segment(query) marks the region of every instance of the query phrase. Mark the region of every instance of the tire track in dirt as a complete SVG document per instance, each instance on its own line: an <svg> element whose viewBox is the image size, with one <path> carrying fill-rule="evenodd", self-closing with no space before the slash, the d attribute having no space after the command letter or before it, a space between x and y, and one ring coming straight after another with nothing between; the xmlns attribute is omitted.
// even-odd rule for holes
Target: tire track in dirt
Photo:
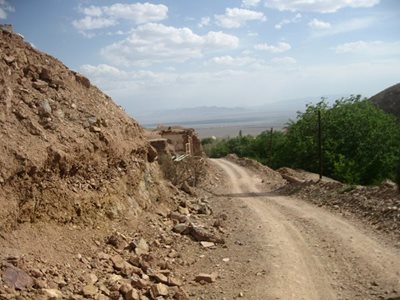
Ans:
<svg viewBox="0 0 400 300"><path fill-rule="evenodd" d="M226 160L219 159L214 161L227 175L231 184L230 192L236 194L238 199L247 205L250 209L251 224L257 223L262 229L256 236L258 248L262 249L262 259L253 263L262 265L267 272L265 279L265 284L255 286L245 299L382 299L389 299L400 292L400 256L399 251L376 240L365 230L359 229L348 221L325 210L297 199L279 196L267 196L257 187L260 180L256 174L249 172L244 168ZM254 193L254 197L241 197L247 193ZM248 226L248 230L255 230L244 221L243 227Z"/></svg>
<svg viewBox="0 0 400 300"><path fill-rule="evenodd" d="M269 211L263 202L255 197L239 198L249 206L259 223L264 229L264 233L258 236L258 242L263 250L265 248L264 261L254 262L264 265L266 270L268 270L268 275L264 286L258 286L253 289L252 293L248 295L248 299L328 299L336 299L323 269L322 264L318 259L312 255L301 235L293 225L283 220L278 211ZM223 160L219 160L215 161L228 175L232 183L232 192L238 193L259 192L254 184L255 178L248 175L244 169L230 162Z"/></svg>

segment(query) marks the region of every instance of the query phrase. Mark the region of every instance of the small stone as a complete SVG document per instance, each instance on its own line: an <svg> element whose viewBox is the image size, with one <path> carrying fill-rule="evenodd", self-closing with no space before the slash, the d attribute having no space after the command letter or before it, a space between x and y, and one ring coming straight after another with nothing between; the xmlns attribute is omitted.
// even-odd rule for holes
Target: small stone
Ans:
<svg viewBox="0 0 400 300"><path fill-rule="evenodd" d="M188 221L188 217L177 212L171 212L169 216L172 220L176 220L181 223L184 223Z"/></svg>
<svg viewBox="0 0 400 300"><path fill-rule="evenodd" d="M193 188L189 186L189 184L185 181L181 186L181 190L182 190L188 194L191 195L195 196L196 195L194 190Z"/></svg>
<svg viewBox="0 0 400 300"><path fill-rule="evenodd" d="M90 284L95 284L98 280L98 278L94 273L90 273L85 276L85 281Z"/></svg>
<svg viewBox="0 0 400 300"><path fill-rule="evenodd" d="M5 62L9 65L15 61L15 57L13 56L9 56L5 55L3 58Z"/></svg>
<svg viewBox="0 0 400 300"><path fill-rule="evenodd" d="M174 226L173 231L177 233L184 234L189 231L190 228L189 225L185 224L178 224Z"/></svg>
<svg viewBox="0 0 400 300"><path fill-rule="evenodd" d="M62 292L56 289L42 289L42 291L47 299L52 300L58 299L62 299L63 297L63 296Z"/></svg>
<svg viewBox="0 0 400 300"><path fill-rule="evenodd" d="M49 82L51 81L52 75L50 70L46 68L43 68L41 71L40 75L39 73L39 78L44 81Z"/></svg>
<svg viewBox="0 0 400 300"><path fill-rule="evenodd" d="M95 132L101 132L102 131L100 127L95 126L91 126L90 129L90 131Z"/></svg>
<svg viewBox="0 0 400 300"><path fill-rule="evenodd" d="M152 298L152 299L156 299L157 297L164 296L168 296L169 292L168 291L168 287L165 285L161 283L159 283L151 286L150 290L150 294Z"/></svg>
<svg viewBox="0 0 400 300"><path fill-rule="evenodd" d="M110 259L110 255L107 254L103 252L99 252L97 255L100 260L108 260Z"/></svg>
<svg viewBox="0 0 400 300"><path fill-rule="evenodd" d="M94 116L90 116L92 117L88 117L87 120L90 125L95 125L97 122L97 118Z"/></svg>
<svg viewBox="0 0 400 300"><path fill-rule="evenodd" d="M182 285L182 281L177 278L171 276L169 277L168 278L168 285L171 286L180 286Z"/></svg>
<svg viewBox="0 0 400 300"><path fill-rule="evenodd" d="M154 278L156 282L167 283L168 283L168 279L164 274L160 273L153 273L155 274L151 274L150 277Z"/></svg>
<svg viewBox="0 0 400 300"><path fill-rule="evenodd" d="M136 245L135 252L138 256L145 254L148 254L149 252L149 247L146 241L142 237Z"/></svg>
<svg viewBox="0 0 400 300"><path fill-rule="evenodd" d="M148 280L143 279L136 275L134 275L131 280L131 284L134 288L143 289L147 288L150 284Z"/></svg>
<svg viewBox="0 0 400 300"><path fill-rule="evenodd" d="M112 233L107 239L106 243L111 245L118 249L122 249L121 250L128 246L128 244L122 235L116 232Z"/></svg>
<svg viewBox="0 0 400 300"><path fill-rule="evenodd" d="M198 210L197 209L198 214L211 215L212 212L208 205L204 204L203 204L201 205L200 206Z"/></svg>
<svg viewBox="0 0 400 300"><path fill-rule="evenodd" d="M125 260L119 255L114 255L116 256L111 257L111 260L115 269L120 270L122 270L124 268L125 264Z"/></svg>
<svg viewBox="0 0 400 300"><path fill-rule="evenodd" d="M47 288L47 284L44 280L36 278L35 278L33 282L33 287L37 289L43 289Z"/></svg>
<svg viewBox="0 0 400 300"><path fill-rule="evenodd" d="M43 117L49 117L51 115L52 111L48 100L42 100L39 107L39 115Z"/></svg>
<svg viewBox="0 0 400 300"><path fill-rule="evenodd" d="M130 284L126 283L124 285L123 283L119 289L120 293L123 295L127 294L131 289L132 291L132 286Z"/></svg>
<svg viewBox="0 0 400 300"><path fill-rule="evenodd" d="M41 90L39 89L43 89L47 87L48 87L48 83L44 81L40 80L39 80L32 82L32 86L36 89Z"/></svg>
<svg viewBox="0 0 400 300"><path fill-rule="evenodd" d="M176 300L188 300L190 299L187 293L186 292L179 288L175 293L173 297Z"/></svg>
<svg viewBox="0 0 400 300"><path fill-rule="evenodd" d="M84 76L77 73L75 75L75 80L82 85L87 88L88 88L92 85L91 84L88 78L84 77Z"/></svg>
<svg viewBox="0 0 400 300"><path fill-rule="evenodd" d="M43 274L39 269L32 269L31 271L30 269L30 273L34 278L38 278L44 275Z"/></svg>
<svg viewBox="0 0 400 300"><path fill-rule="evenodd" d="M225 262L229 262L231 260L228 258L223 258L222 260Z"/></svg>
<svg viewBox="0 0 400 300"><path fill-rule="evenodd" d="M137 290L132 288L132 289L127 292L124 296L124 299L127 300L137 300L141 299L141 300L144 298L140 297L140 296Z"/></svg>
<svg viewBox="0 0 400 300"><path fill-rule="evenodd" d="M199 243L205 248L209 248L215 246L215 243L212 242L202 241Z"/></svg>
<svg viewBox="0 0 400 300"><path fill-rule="evenodd" d="M240 297L244 297L244 293L242 292L240 292L238 296Z"/></svg>
<svg viewBox="0 0 400 300"><path fill-rule="evenodd" d="M179 213L186 216L190 214L189 209L186 207L179 206L178 209Z"/></svg>
<svg viewBox="0 0 400 300"><path fill-rule="evenodd" d="M3 274L3 281L10 287L14 288L18 290L22 290L31 287L33 284L33 280L31 276L29 275L24 271L16 267L10 265L10 266L6 268Z"/></svg>
<svg viewBox="0 0 400 300"><path fill-rule="evenodd" d="M223 239L221 238L219 238L213 234L209 232L205 229L201 227L197 226L192 226L190 232L190 234L195 240L200 241L204 241L220 243L224 244L225 243Z"/></svg>
<svg viewBox="0 0 400 300"><path fill-rule="evenodd" d="M87 285L83 287L81 292L82 294L83 295L87 297L91 297L97 294L98 292L98 288L91 284L89 285Z"/></svg>
<svg viewBox="0 0 400 300"><path fill-rule="evenodd" d="M210 283L215 282L217 275L216 273L207 274L205 273L200 273L195 277L195 281L198 282L203 282Z"/></svg>

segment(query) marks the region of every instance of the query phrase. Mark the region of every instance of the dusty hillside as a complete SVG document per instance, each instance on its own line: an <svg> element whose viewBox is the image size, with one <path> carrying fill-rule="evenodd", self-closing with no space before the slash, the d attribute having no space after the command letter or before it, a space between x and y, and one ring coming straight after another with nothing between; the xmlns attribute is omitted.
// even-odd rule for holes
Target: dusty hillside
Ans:
<svg viewBox="0 0 400 300"><path fill-rule="evenodd" d="M129 206L138 209L148 206L150 197L156 200L160 193L158 188L154 188L151 177L156 172L149 172L148 155L148 145L144 138L141 127L106 95L90 83L88 79L70 70L56 59L33 48L16 34L0 30L0 154L0 207L0 230L12 227L18 223L42 220L53 220L60 223L77 222L93 223L96 219L109 218L114 219Z"/></svg>
<svg viewBox="0 0 400 300"><path fill-rule="evenodd" d="M384 90L369 99L373 102L373 103L386 112L389 113L393 114L399 118L400 118L400 83L395 85L394 85Z"/></svg>

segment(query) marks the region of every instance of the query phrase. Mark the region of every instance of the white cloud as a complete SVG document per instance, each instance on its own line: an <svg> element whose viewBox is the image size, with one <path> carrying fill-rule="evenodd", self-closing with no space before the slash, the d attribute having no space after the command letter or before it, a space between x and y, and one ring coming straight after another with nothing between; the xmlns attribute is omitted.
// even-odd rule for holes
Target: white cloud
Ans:
<svg viewBox="0 0 400 300"><path fill-rule="evenodd" d="M344 33L354 31L365 29L372 26L376 20L372 17L364 17L362 18L355 18L336 23L332 24L330 24L330 28L326 28L323 30L314 31L312 36L315 37L319 37L335 35Z"/></svg>
<svg viewBox="0 0 400 300"><path fill-rule="evenodd" d="M400 57L400 41L393 42L375 41L364 41L360 40L360 41L351 42L342 44L335 47L336 53L341 54L352 54L374 56L391 56L391 55L395 56Z"/></svg>
<svg viewBox="0 0 400 300"><path fill-rule="evenodd" d="M257 60L253 58L248 56L238 57L233 57L228 55L226 56L221 56L212 58L212 62L213 62L219 65L234 66L244 66L249 65L256 62Z"/></svg>
<svg viewBox="0 0 400 300"><path fill-rule="evenodd" d="M130 20L138 24L161 21L167 18L168 8L167 6L160 4L157 5L149 3L143 3L125 4L117 3L110 6L106 6L102 7L103 13L106 15L120 19Z"/></svg>
<svg viewBox="0 0 400 300"><path fill-rule="evenodd" d="M121 77L126 75L126 72L122 71L115 67L105 64L101 64L97 66L93 66L88 64L81 66L81 70L86 74L95 77L106 76Z"/></svg>
<svg viewBox="0 0 400 300"><path fill-rule="evenodd" d="M249 21L266 21L265 15L261 12L246 9L236 8L226 8L225 14L221 15L216 15L214 16L216 20L216 24L224 28L238 28L243 26Z"/></svg>
<svg viewBox="0 0 400 300"><path fill-rule="evenodd" d="M98 17L102 16L103 12L102 8L97 6L93 6L93 5L88 7L82 8L81 9L82 13L85 15L94 17Z"/></svg>
<svg viewBox="0 0 400 300"><path fill-rule="evenodd" d="M133 71L117 71L110 69L110 73L104 72L108 68L92 66L90 73L81 68L81 72L89 77L91 81L109 94L130 113L135 116L142 110L169 109L179 107L194 107L200 105L239 106L249 106L248 99L252 99L251 105L266 104L266 99L277 101L284 99L296 99L315 95L315 101L319 100L319 95L336 94L361 94L369 96L396 82L400 65L400 60L387 61L341 64L336 62L306 66L296 65L283 65L279 63L264 65L258 69L240 70L225 69L221 71L209 72L185 72L181 73L176 71L155 72L139 70ZM96 74L97 67L101 70ZM286 106L286 110L293 108ZM296 106L293 110L299 110Z"/></svg>
<svg viewBox="0 0 400 300"><path fill-rule="evenodd" d="M80 67L80 71L89 78L97 85L98 85L108 93L118 93L128 89L132 91L142 88L150 88L148 87L167 85L176 80L176 75L172 73L155 72L143 70L133 71L124 71L112 66L104 64L101 64L96 66L90 65L83 65Z"/></svg>
<svg viewBox="0 0 400 300"><path fill-rule="evenodd" d="M202 17L198 25L199 28L202 28L210 25L210 21L211 21L210 17Z"/></svg>
<svg viewBox="0 0 400 300"><path fill-rule="evenodd" d="M329 22L325 22L314 18L313 20L308 23L308 26L313 29L322 30L329 29L331 28L331 24Z"/></svg>
<svg viewBox="0 0 400 300"><path fill-rule="evenodd" d="M280 29L284 26L293 23L297 23L301 21L302 15L299 13L297 13L293 18L289 19L284 19L280 22L278 23L274 26L276 29Z"/></svg>
<svg viewBox="0 0 400 300"><path fill-rule="evenodd" d="M8 2L4 0L0 0L0 19L6 19L8 15L9 12L15 12L15 8L8 3Z"/></svg>
<svg viewBox="0 0 400 300"><path fill-rule="evenodd" d="M130 21L136 24L141 24L151 22L156 22L161 21L167 18L168 10L167 6L160 4L153 4L145 2L147 3L140 3L126 4L118 3L108 6L92 6L80 8L80 12L86 16L81 19L72 21L72 24L80 30L90 30L108 27L118 24L118 20L125 20Z"/></svg>
<svg viewBox="0 0 400 300"><path fill-rule="evenodd" d="M219 32L210 31L205 35L198 35L188 28L179 28L168 26L161 24L149 23L137 27L130 36L123 40L112 44L102 49L101 53L104 58L116 65L139 66L148 66L156 63L167 62L183 62L189 59L202 57L205 51L224 50L237 48L240 40L235 36Z"/></svg>
<svg viewBox="0 0 400 300"><path fill-rule="evenodd" d="M320 95L335 94L361 94L369 96L395 83L400 67L400 59L394 59L389 61L383 60L375 62L367 58L364 62L354 63L340 63L333 61L329 63L310 65L272 63L263 65L257 68L233 70L228 66L221 71L194 72L196 71L179 72L174 69L157 72L139 70L127 71L101 66L93 66L80 69L91 81L109 94L132 115L136 116L140 110L146 110L169 109L177 107L194 107L200 105L239 106L249 106L248 99L252 99L251 105L266 104L270 98L272 103L283 99L294 99L315 96L313 100L318 101ZM301 108L285 106L286 111L291 108L297 110Z"/></svg>
<svg viewBox="0 0 400 300"><path fill-rule="evenodd" d="M246 34L250 37L254 37L259 36L259 33L250 31Z"/></svg>
<svg viewBox="0 0 400 300"><path fill-rule="evenodd" d="M242 0L242 7L254 7L258 6L261 1L262 0Z"/></svg>
<svg viewBox="0 0 400 300"><path fill-rule="evenodd" d="M268 0L265 5L270 8L277 9L281 11L301 11L310 12L329 13L333 13L343 8L349 7L354 8L371 7L379 4L380 0L322 0L302 0L298 1L288 0Z"/></svg>
<svg viewBox="0 0 400 300"><path fill-rule="evenodd" d="M272 59L271 58L271 62L277 64L286 65L295 64L298 62L292 57L276 57Z"/></svg>
<svg viewBox="0 0 400 300"><path fill-rule="evenodd" d="M98 17L87 16L79 20L74 20L72 23L74 27L82 31L89 30L99 29L114 26L117 24L117 21L113 19Z"/></svg>
<svg viewBox="0 0 400 300"><path fill-rule="evenodd" d="M280 53L285 52L291 49L291 45L285 42L279 42L278 44L274 45L270 45L266 43L260 44L255 45L254 47L256 50L260 50L267 51L273 53Z"/></svg>

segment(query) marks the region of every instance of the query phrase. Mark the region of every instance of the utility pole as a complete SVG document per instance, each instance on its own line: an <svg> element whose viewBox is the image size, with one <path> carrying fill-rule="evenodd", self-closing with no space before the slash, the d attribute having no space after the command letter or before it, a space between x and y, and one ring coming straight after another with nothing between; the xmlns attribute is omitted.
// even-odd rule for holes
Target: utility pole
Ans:
<svg viewBox="0 0 400 300"><path fill-rule="evenodd" d="M271 164L272 160L273 143L273 129L271 126L270 132L269 147L269 164Z"/></svg>
<svg viewBox="0 0 400 300"><path fill-rule="evenodd" d="M318 147L319 165L319 180L323 179L322 178L323 169L322 158L322 138L321 119L321 112L322 111L318 110Z"/></svg>

